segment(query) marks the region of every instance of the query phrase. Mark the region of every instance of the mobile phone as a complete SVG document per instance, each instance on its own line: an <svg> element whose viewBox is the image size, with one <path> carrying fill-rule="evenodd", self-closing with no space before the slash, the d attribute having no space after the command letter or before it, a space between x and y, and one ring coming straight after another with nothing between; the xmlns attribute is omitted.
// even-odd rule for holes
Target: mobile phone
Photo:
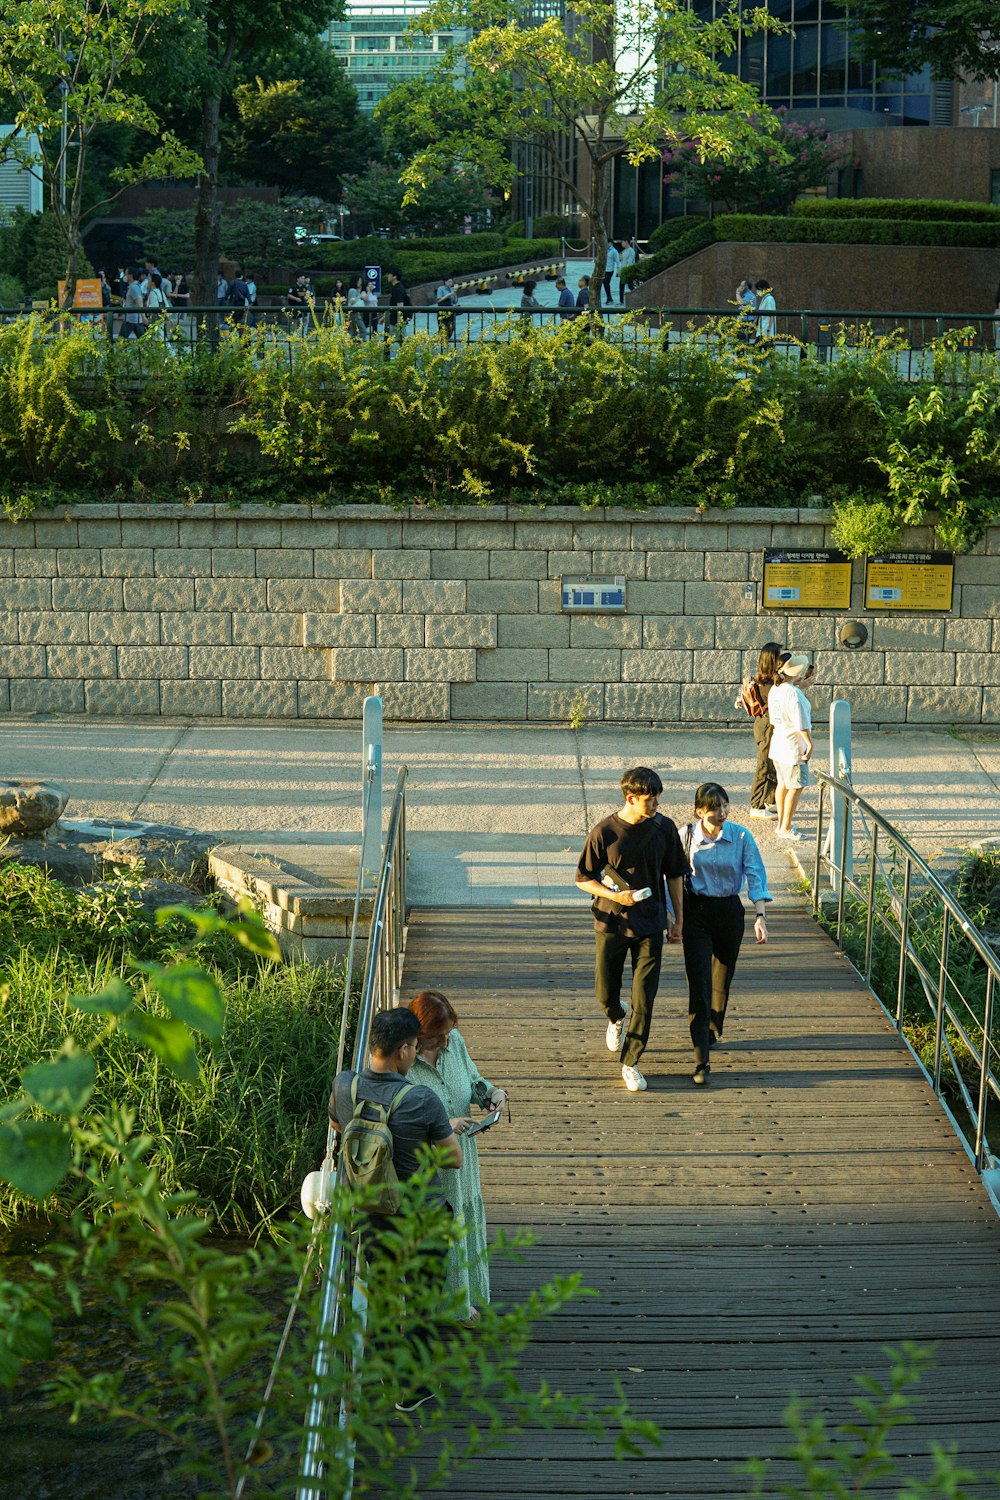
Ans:
<svg viewBox="0 0 1000 1500"><path fill-rule="evenodd" d="M652 894L652 890L648 887L644 887L633 892L634 901L639 902L649 898Z"/></svg>
<svg viewBox="0 0 1000 1500"><path fill-rule="evenodd" d="M502 1116L502 1108L497 1108L496 1110L473 1123L465 1133L465 1135L474 1135L490 1128L501 1120Z"/></svg>

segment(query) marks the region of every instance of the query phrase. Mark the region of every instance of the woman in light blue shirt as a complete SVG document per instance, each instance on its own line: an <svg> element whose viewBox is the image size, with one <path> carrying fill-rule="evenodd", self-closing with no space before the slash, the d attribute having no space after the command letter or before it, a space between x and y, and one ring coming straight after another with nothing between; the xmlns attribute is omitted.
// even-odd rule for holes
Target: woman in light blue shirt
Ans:
<svg viewBox="0 0 1000 1500"><path fill-rule="evenodd" d="M764 865L753 836L746 827L728 822L729 801L727 791L717 783L702 784L695 793L695 821L682 830L682 840L692 872L685 882L683 948L689 991L689 1022L695 1062L693 1084L702 1086L708 1082L710 1049L721 1042L730 989L745 929L745 914L741 894L744 884L756 909L755 936L758 944L766 943L768 935L764 912L770 897Z"/></svg>

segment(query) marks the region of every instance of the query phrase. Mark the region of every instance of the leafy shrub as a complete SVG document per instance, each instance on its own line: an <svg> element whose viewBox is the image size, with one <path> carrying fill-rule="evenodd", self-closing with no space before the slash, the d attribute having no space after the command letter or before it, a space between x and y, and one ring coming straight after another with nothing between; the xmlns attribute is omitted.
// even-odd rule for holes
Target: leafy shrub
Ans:
<svg viewBox="0 0 1000 1500"><path fill-rule="evenodd" d="M793 207L793 214L797 217L832 219L874 219L995 223L1000 221L1000 207L989 204L955 201L890 199L828 199L807 197L798 199Z"/></svg>
<svg viewBox="0 0 1000 1500"><path fill-rule="evenodd" d="M715 230L716 220L699 220L692 223L688 221L690 227L672 237L665 247L652 256L644 257L622 272L623 279L629 286L642 283L715 242L717 236Z"/></svg>
<svg viewBox="0 0 1000 1500"><path fill-rule="evenodd" d="M716 217L713 222L716 240L748 242L787 243L838 243L947 246L956 247L1000 247L1000 215L987 222L958 222L932 219L926 214L923 219L852 218L832 219L803 216L772 216L741 214L724 214Z"/></svg>
<svg viewBox="0 0 1000 1500"><path fill-rule="evenodd" d="M665 249L690 230L708 221L701 215L692 215L684 214L669 218L662 223L650 234L648 243L653 252Z"/></svg>
<svg viewBox="0 0 1000 1500"><path fill-rule="evenodd" d="M0 309L9 309L20 308L24 301L25 291L23 284L16 276L6 273L0 273Z"/></svg>

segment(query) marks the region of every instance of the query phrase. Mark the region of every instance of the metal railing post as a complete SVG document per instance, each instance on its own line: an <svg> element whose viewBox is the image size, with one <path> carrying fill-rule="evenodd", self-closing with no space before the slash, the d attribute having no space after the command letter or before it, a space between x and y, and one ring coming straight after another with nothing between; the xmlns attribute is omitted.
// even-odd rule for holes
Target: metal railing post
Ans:
<svg viewBox="0 0 1000 1500"><path fill-rule="evenodd" d="M943 918L941 946L939 960L939 978L936 1009L933 1078L935 1092L940 1092L940 1086L944 1024L948 955L951 925L951 911L946 907Z"/></svg>
<svg viewBox="0 0 1000 1500"><path fill-rule="evenodd" d="M839 878L837 920L837 933L838 945L842 947L842 938L843 918L846 889L846 864L850 822L846 814L847 810L845 801L842 817L839 862Z"/></svg>
<svg viewBox="0 0 1000 1500"><path fill-rule="evenodd" d="M823 837L823 814L829 790L825 782L820 785L820 795L818 801L817 828L812 895L812 906L814 914L818 912L820 904L819 895L822 861Z"/></svg>
<svg viewBox="0 0 1000 1500"><path fill-rule="evenodd" d="M870 985L871 978L874 920L875 886L877 859L878 835L879 831L877 823L872 833L869 867L868 894L866 920L865 951L865 982Z"/></svg>
<svg viewBox="0 0 1000 1500"><path fill-rule="evenodd" d="M898 1031L902 1032L905 991L907 951L909 940L909 895L911 875L911 863L908 854L905 859L902 907L900 922L900 953L897 988L896 1025Z"/></svg>
<svg viewBox="0 0 1000 1500"><path fill-rule="evenodd" d="M980 1070L974 1147L975 1163L978 1171L984 1170L987 1152L986 1145L986 1118L989 1094L988 1083L990 1076L990 1056L995 985L993 973L988 971L984 1009L983 1044L980 1062Z"/></svg>

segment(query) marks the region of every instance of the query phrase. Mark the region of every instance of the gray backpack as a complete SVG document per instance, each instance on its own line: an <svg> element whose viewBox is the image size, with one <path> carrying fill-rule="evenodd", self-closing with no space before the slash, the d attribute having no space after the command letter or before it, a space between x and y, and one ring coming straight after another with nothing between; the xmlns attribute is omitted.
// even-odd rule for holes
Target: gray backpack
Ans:
<svg viewBox="0 0 1000 1500"><path fill-rule="evenodd" d="M347 1179L353 1185L378 1191L372 1202L366 1205L367 1211L382 1215L392 1215L398 1212L401 1201L401 1186L395 1169L393 1141L389 1120L394 1108L416 1085L411 1083L403 1084L387 1107L372 1100L357 1099L358 1075L354 1075L351 1086L351 1098L355 1113L342 1131L341 1154ZM374 1111L374 1118L366 1118L365 1109Z"/></svg>

